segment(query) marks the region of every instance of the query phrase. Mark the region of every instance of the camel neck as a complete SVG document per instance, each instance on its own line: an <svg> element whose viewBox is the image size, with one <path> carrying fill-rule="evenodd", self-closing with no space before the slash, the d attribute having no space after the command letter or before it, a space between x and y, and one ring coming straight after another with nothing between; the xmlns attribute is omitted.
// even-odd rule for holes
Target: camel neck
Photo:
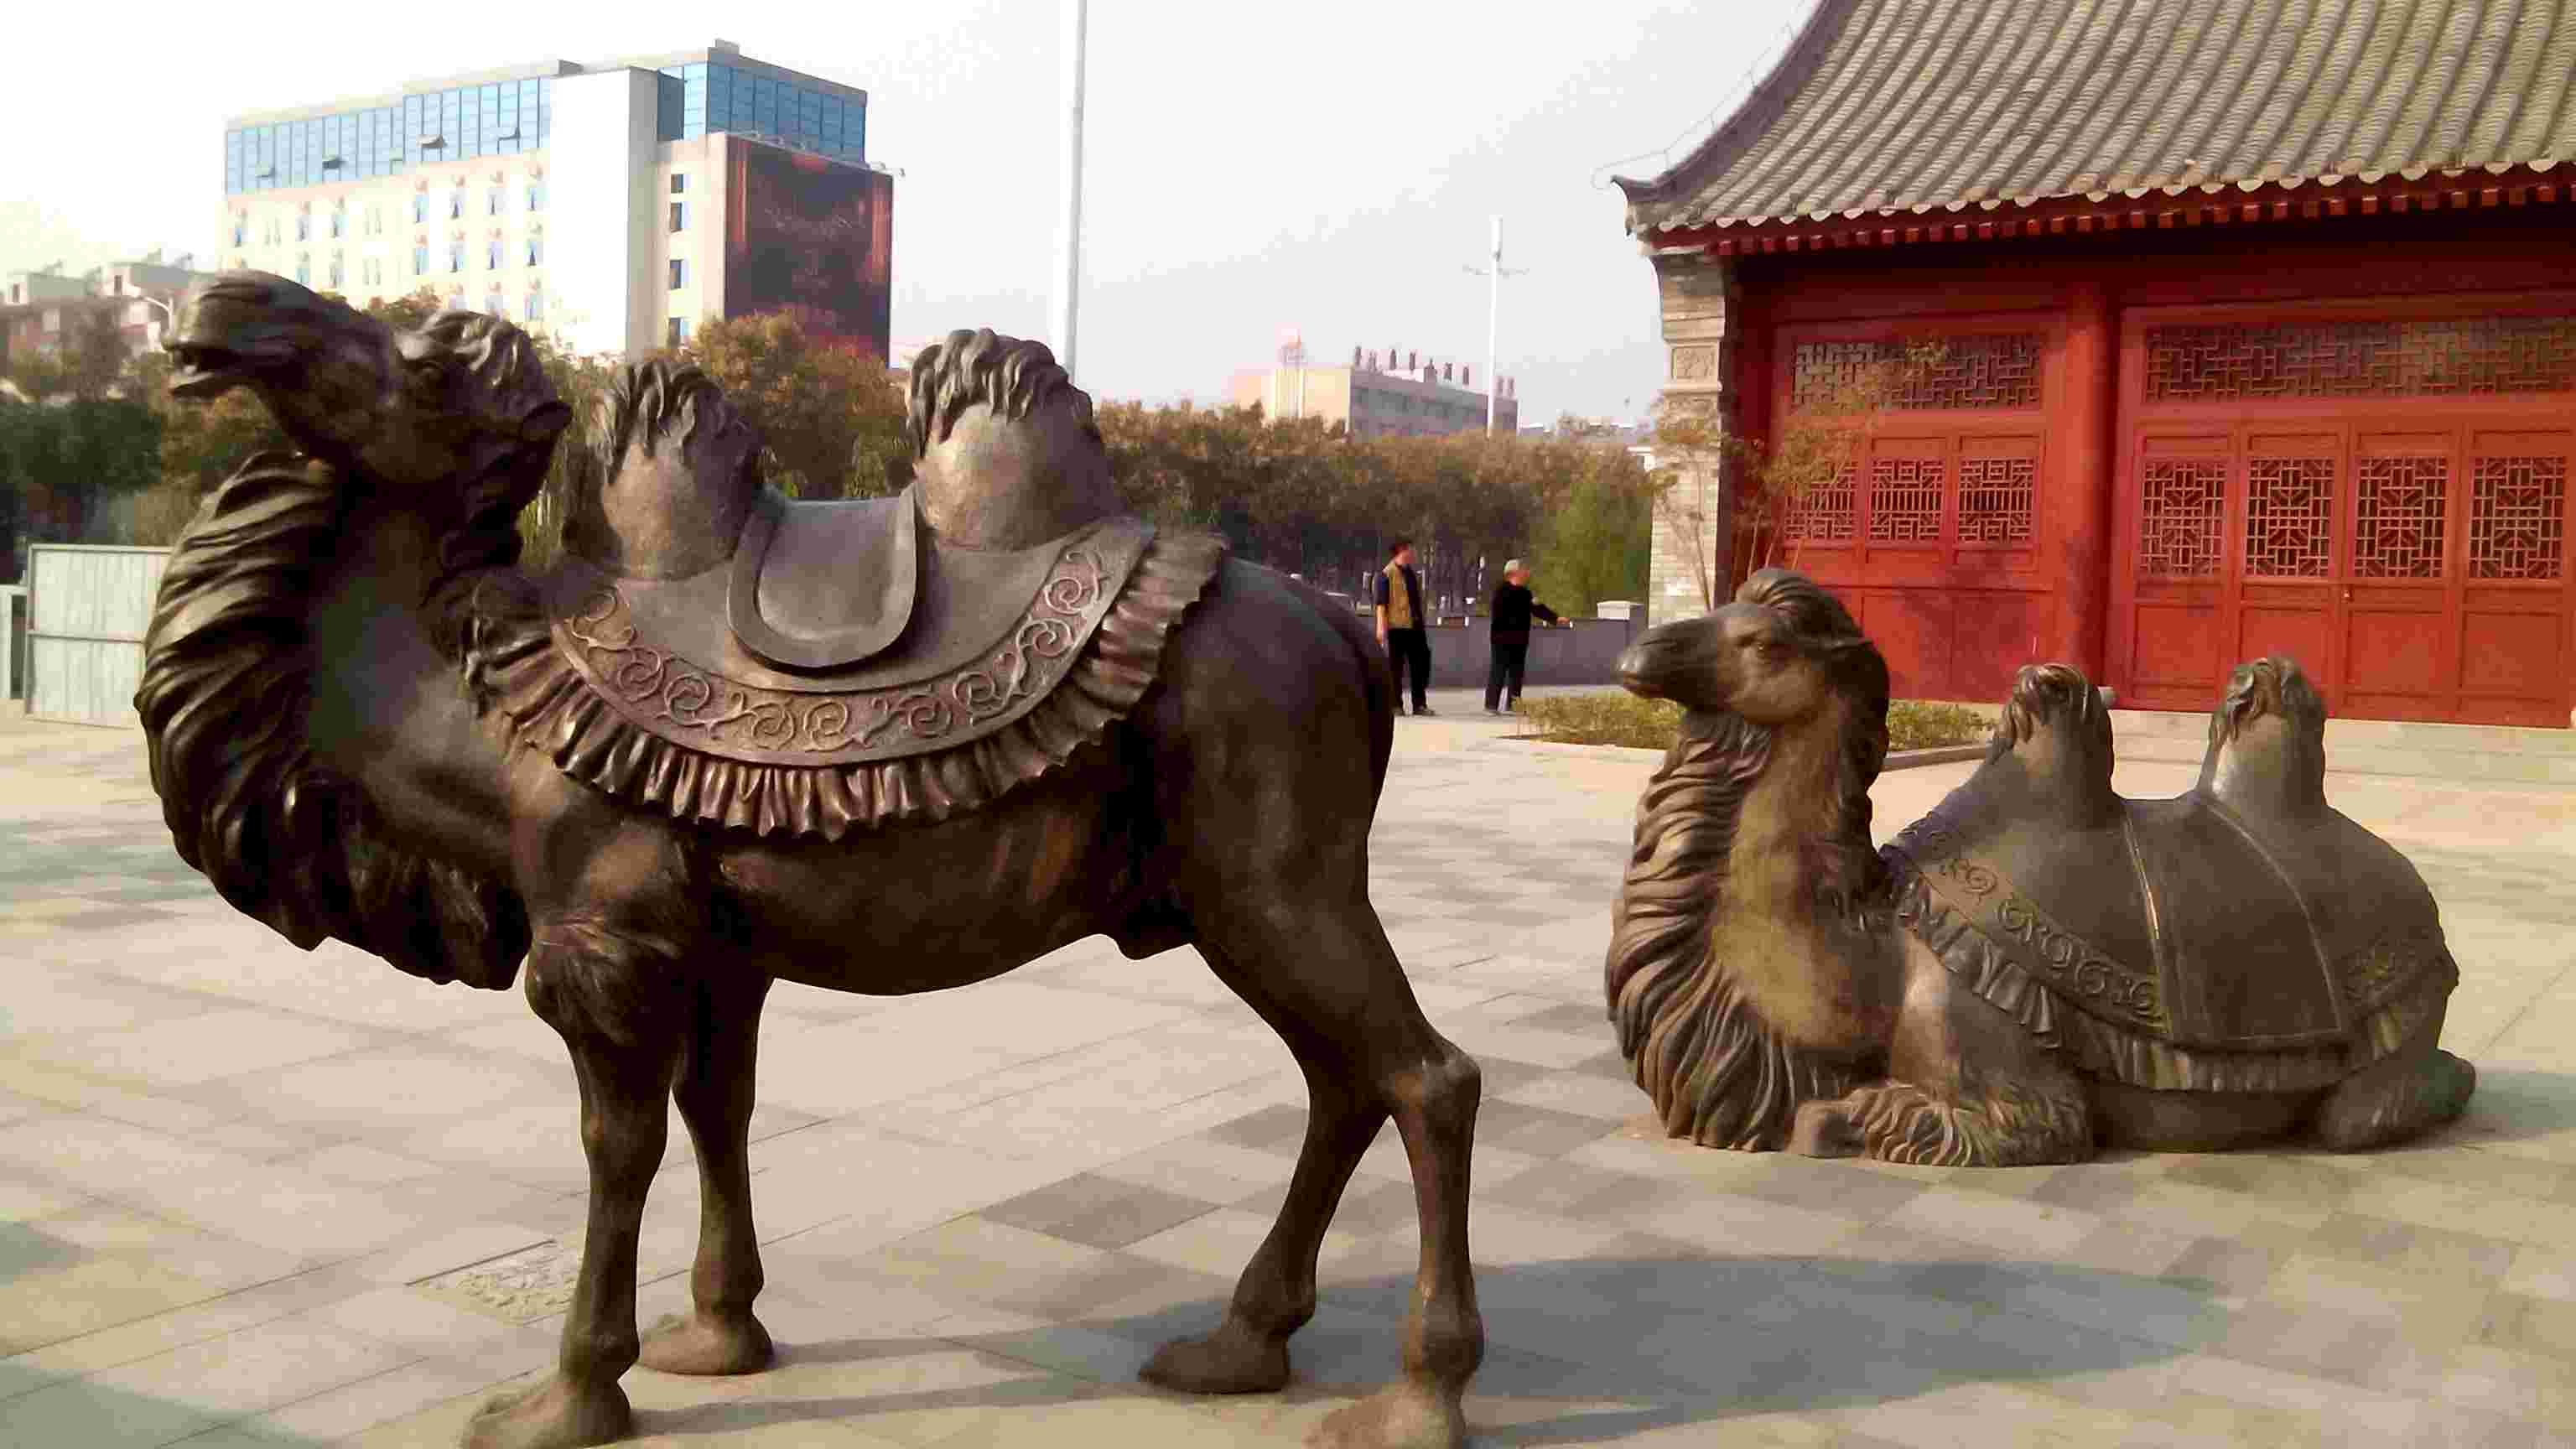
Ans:
<svg viewBox="0 0 2576 1449"><path fill-rule="evenodd" d="M395 829L435 851L450 846L466 857L458 862L489 870L505 866L504 750L479 719L456 663L437 642L450 632L425 612L425 595L440 576L441 535L416 514L359 503L346 516L334 559L317 577L307 624L315 667L305 729L315 760L357 785Z"/></svg>
<svg viewBox="0 0 2576 1449"><path fill-rule="evenodd" d="M1808 718L1774 731L1767 766L1746 794L1730 853L1729 903L1793 919L1810 919L1818 892L1840 885L1847 891L1858 884L1817 879L1817 873L1846 852L1818 846L1847 846L1866 856L1870 846L1864 828L1856 832L1843 797L1843 748L1851 704L1838 698Z"/></svg>

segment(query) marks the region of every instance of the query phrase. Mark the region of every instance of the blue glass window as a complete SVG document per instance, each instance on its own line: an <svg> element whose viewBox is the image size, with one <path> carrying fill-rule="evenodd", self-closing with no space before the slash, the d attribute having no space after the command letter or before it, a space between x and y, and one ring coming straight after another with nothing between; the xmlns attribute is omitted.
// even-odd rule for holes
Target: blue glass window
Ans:
<svg viewBox="0 0 2576 1449"><path fill-rule="evenodd" d="M417 244L413 252L413 271L415 276L427 275L429 271L429 247L425 244Z"/></svg>
<svg viewBox="0 0 2576 1449"><path fill-rule="evenodd" d="M542 210L544 203L544 190L542 181L532 180L527 185L526 209L531 212Z"/></svg>
<svg viewBox="0 0 2576 1449"><path fill-rule="evenodd" d="M686 284L688 278L687 259L674 259L669 262L669 290L682 290Z"/></svg>
<svg viewBox="0 0 2576 1449"><path fill-rule="evenodd" d="M543 293L531 290L526 296L524 302L524 318L529 321L536 321L542 318L544 311Z"/></svg>
<svg viewBox="0 0 2576 1449"><path fill-rule="evenodd" d="M426 192L415 192L412 210L412 218L415 224L425 223L428 218L428 204Z"/></svg>
<svg viewBox="0 0 2576 1449"><path fill-rule="evenodd" d="M674 173L670 179L669 191L673 195L680 195L685 193L687 189L687 173Z"/></svg>
<svg viewBox="0 0 2576 1449"><path fill-rule="evenodd" d="M668 231L675 234L685 231L687 224L687 202L676 202L669 203Z"/></svg>
<svg viewBox="0 0 2576 1449"><path fill-rule="evenodd" d="M342 199L335 202L330 218L330 236L334 239L342 238L345 234L346 220L346 200Z"/></svg>
<svg viewBox="0 0 2576 1449"><path fill-rule="evenodd" d="M487 268L497 270L503 266L503 241L496 237L487 240Z"/></svg>
<svg viewBox="0 0 2576 1449"><path fill-rule="evenodd" d="M304 241L309 239L310 227L310 215L299 211L295 223L295 236L298 241Z"/></svg>
<svg viewBox="0 0 2576 1449"><path fill-rule="evenodd" d="M528 236L525 245L525 257L527 265L533 267L542 263L543 239L541 233Z"/></svg>
<svg viewBox="0 0 2576 1449"><path fill-rule="evenodd" d="M666 334L666 346L674 348L683 346L688 342L691 330L690 319L684 316L675 316L668 319Z"/></svg>
<svg viewBox="0 0 2576 1449"><path fill-rule="evenodd" d="M503 187L496 185L489 188L487 199L487 214L497 216L503 214L505 191Z"/></svg>
<svg viewBox="0 0 2576 1449"><path fill-rule="evenodd" d="M295 281L300 285L310 285L310 264L309 255L299 254L295 269Z"/></svg>
<svg viewBox="0 0 2576 1449"><path fill-rule="evenodd" d="M506 317L506 308L503 294L497 290L486 293L484 300L484 310L492 315Z"/></svg>
<svg viewBox="0 0 2576 1449"><path fill-rule="evenodd" d="M234 221L232 229L232 244L237 248L246 244L246 222L237 216Z"/></svg>
<svg viewBox="0 0 2576 1449"><path fill-rule="evenodd" d="M451 191L449 213L450 219L461 219L464 214L465 194L461 183Z"/></svg>
<svg viewBox="0 0 2576 1449"><path fill-rule="evenodd" d="M463 271L465 247L461 241L451 243L447 269L451 274Z"/></svg>
<svg viewBox="0 0 2576 1449"><path fill-rule="evenodd" d="M340 255L334 254L330 261L329 272L329 284L333 289L341 288L344 280L344 262Z"/></svg>

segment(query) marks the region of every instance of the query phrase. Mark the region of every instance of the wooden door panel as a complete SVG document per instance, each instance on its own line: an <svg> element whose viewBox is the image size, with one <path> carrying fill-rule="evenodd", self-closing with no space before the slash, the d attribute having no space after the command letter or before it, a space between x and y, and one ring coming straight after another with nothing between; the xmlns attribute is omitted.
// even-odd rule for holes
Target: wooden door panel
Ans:
<svg viewBox="0 0 2576 1449"><path fill-rule="evenodd" d="M2488 699L2527 700L2546 705L2563 689L2575 662L2568 658L2565 619L2558 613L2472 613L2463 620L2461 688L2464 696Z"/></svg>
<svg viewBox="0 0 2576 1449"><path fill-rule="evenodd" d="M2234 660L2223 664L2221 668L2233 668L2233 663L2273 655L2291 657L2319 690L2331 692L2334 629L2330 615L2321 602L2307 607L2248 607L2242 610Z"/></svg>
<svg viewBox="0 0 2576 1449"><path fill-rule="evenodd" d="M2048 662L2037 657L2043 632L2056 604L2045 595L1998 591L1955 594L1953 610L1955 633L1949 678L1956 699L1999 702L2008 696L2016 673L2023 664Z"/></svg>

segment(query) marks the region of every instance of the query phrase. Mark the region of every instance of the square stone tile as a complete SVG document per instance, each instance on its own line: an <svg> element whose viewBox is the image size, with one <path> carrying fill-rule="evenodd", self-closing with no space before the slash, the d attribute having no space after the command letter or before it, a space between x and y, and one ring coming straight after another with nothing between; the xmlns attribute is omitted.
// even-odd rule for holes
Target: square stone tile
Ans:
<svg viewBox="0 0 2576 1449"><path fill-rule="evenodd" d="M246 1008L195 1014L138 1027L68 1040L38 1042L34 1048L44 1055L92 1071L182 1086L335 1054L369 1044L370 1038L328 1022L272 1010Z"/></svg>
<svg viewBox="0 0 2576 1449"><path fill-rule="evenodd" d="M1087 1173L1077 1175L982 1210L982 1216L1000 1223L1102 1249L1119 1249L1216 1208L1219 1204Z"/></svg>

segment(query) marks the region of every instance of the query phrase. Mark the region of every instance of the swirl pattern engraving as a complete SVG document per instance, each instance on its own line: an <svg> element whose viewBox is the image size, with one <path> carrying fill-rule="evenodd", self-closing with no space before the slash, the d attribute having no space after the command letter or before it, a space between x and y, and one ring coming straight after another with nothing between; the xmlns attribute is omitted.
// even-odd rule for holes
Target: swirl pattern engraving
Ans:
<svg viewBox="0 0 2576 1449"><path fill-rule="evenodd" d="M1041 698L1068 671L1089 628L1105 609L1111 570L1098 550L1080 545L1066 550L1015 628L990 655L948 675L916 684L852 694L792 694L746 685L641 641L618 591L605 585L591 589L556 627L594 687L623 712L718 754L746 748L772 755L841 756L873 751L892 753L958 742Z"/></svg>
<svg viewBox="0 0 2576 1449"><path fill-rule="evenodd" d="M1901 831L1895 844L1920 867L1935 890L1951 896L1983 932L2037 971L2033 973L2060 990L2091 1001L2152 1029L2167 1025L2159 982L2153 976L2132 970L2059 925L2024 895L1999 871L1964 854L1951 830L1927 819Z"/></svg>

